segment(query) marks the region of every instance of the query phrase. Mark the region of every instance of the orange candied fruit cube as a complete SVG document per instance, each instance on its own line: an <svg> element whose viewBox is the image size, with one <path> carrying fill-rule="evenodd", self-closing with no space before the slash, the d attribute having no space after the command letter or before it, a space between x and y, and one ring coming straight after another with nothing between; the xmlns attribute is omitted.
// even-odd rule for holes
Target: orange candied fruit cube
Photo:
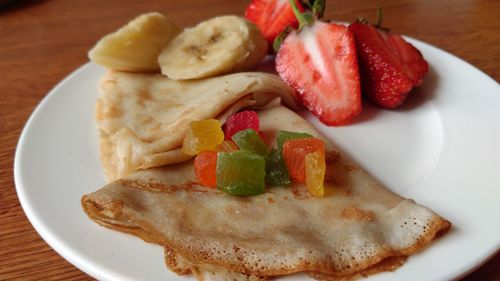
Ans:
<svg viewBox="0 0 500 281"><path fill-rule="evenodd" d="M300 139L294 139L286 141L283 146L283 157L291 178L296 181L302 183L306 183L305 159L306 155L311 153L318 152L322 154L324 159L325 151L325 146L323 141L317 138L302 138Z"/></svg>
<svg viewBox="0 0 500 281"><path fill-rule="evenodd" d="M203 186L215 188L216 186L216 172L217 156L217 152L213 151L205 151L198 153L194 161L194 170L199 183L203 185Z"/></svg>

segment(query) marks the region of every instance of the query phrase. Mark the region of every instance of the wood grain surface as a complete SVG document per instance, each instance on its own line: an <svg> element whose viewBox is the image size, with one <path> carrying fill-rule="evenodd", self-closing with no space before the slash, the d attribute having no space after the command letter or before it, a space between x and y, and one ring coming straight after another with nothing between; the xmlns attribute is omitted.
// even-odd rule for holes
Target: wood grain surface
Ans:
<svg viewBox="0 0 500 281"><path fill-rule="evenodd" d="M86 53L101 36L116 29L138 14L149 11L160 11L183 27L220 14L242 14L248 1L198 0L161 1L157 0L65 0L29 1L14 0L0 5L0 206L0 280L85 280L93 279L66 261L49 247L36 232L27 219L21 207L16 194L13 177L13 159L18 138L27 119L40 100L63 78L88 60ZM385 16L384 23L394 31L414 37L443 49L469 62L500 82L500 0L461 0L447 1L425 0L378 0L370 1L354 0L348 1L332 0L327 2L326 18L350 22L359 16L374 19L374 8L383 7ZM462 280L500 280L500 255L498 255Z"/></svg>

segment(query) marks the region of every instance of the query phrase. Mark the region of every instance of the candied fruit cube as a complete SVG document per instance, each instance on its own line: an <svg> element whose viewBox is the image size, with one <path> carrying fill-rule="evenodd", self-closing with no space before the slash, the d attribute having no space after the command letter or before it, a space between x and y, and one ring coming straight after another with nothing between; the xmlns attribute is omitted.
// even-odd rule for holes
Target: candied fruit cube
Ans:
<svg viewBox="0 0 500 281"><path fill-rule="evenodd" d="M286 141L294 139L309 138L313 137L312 135L305 133L294 132L284 131L279 131L277 135L276 140L279 154L280 152L281 154L283 145Z"/></svg>
<svg viewBox="0 0 500 281"><path fill-rule="evenodd" d="M242 150L247 150L258 154L262 156L266 156L268 154L269 150L266 144L262 139L258 133L253 129L245 129L247 130L240 131L233 135L232 139L238 146Z"/></svg>
<svg viewBox="0 0 500 281"><path fill-rule="evenodd" d="M309 191L313 196L320 197L324 195L324 180L326 169L325 154L320 151L315 151L317 152L310 153L305 156L305 177L306 185Z"/></svg>
<svg viewBox="0 0 500 281"><path fill-rule="evenodd" d="M207 119L209 120L194 121L190 122L189 125L186 136L183 141L182 150L185 153L189 155L195 155L202 151L214 151L216 148L216 146L222 143L224 139L224 135L219 121L215 119Z"/></svg>
<svg viewBox="0 0 500 281"><path fill-rule="evenodd" d="M228 194L235 195L251 195L260 194L265 191L265 161L264 157L246 150L240 150L228 153L220 152L218 155L217 162L216 177L217 189Z"/></svg>
<svg viewBox="0 0 500 281"><path fill-rule="evenodd" d="M204 151L199 153L198 153L194 161L194 165L195 173L199 182L204 186L215 188L216 186L216 172L217 156L217 152L213 151Z"/></svg>
<svg viewBox="0 0 500 281"><path fill-rule="evenodd" d="M227 120L225 124L225 129L224 131L226 140L231 140L233 135L238 132L247 129L254 129L255 131L259 131L259 119L257 113L254 111L243 111L230 116Z"/></svg>
<svg viewBox="0 0 500 281"><path fill-rule="evenodd" d="M283 145L283 157L289 172L292 179L297 181L301 183L305 183L305 156L310 153L318 151L324 155L325 153L325 149L324 142L317 138L304 138L300 139L295 139L286 141Z"/></svg>
<svg viewBox="0 0 500 281"><path fill-rule="evenodd" d="M286 186L291 183L290 176L285 163L283 159L282 154L275 149L273 149L266 158L266 176L265 178L266 184L273 186Z"/></svg>

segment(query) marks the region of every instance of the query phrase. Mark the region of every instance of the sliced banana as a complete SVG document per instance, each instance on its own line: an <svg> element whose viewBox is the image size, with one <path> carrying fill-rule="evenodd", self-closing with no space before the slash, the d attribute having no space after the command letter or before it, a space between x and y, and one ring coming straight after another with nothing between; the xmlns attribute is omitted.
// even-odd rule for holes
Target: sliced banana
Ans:
<svg viewBox="0 0 500 281"><path fill-rule="evenodd" d="M162 73L175 80L194 79L202 78L251 69L259 63L265 56L267 52L267 43L259 29L252 23L241 17L235 16L221 16L202 22L195 27L186 29L167 45L158 58Z"/></svg>
<svg viewBox="0 0 500 281"><path fill-rule="evenodd" d="M141 72L147 72L158 71L160 68L158 64L158 56L162 49L180 32L180 28L159 13L155 12L141 15L131 21L126 25L115 32L107 35L100 40L88 54L91 61L113 69L126 71Z"/></svg>

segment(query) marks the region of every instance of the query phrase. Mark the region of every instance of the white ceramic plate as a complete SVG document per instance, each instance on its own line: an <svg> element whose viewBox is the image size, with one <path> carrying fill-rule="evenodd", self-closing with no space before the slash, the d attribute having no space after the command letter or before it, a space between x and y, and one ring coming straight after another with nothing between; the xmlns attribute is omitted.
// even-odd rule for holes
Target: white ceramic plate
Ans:
<svg viewBox="0 0 500 281"><path fill-rule="evenodd" d="M452 230L425 250L411 257L405 265L393 273L383 273L372 276L369 280L449 280L463 275L478 266L500 248L500 87L494 80L460 59L421 42L411 40L422 52L430 64L431 70L422 87L412 95L401 109L392 111L378 109L366 102L362 114L353 125L331 128L323 126L312 116L304 114L316 127L342 147L363 166L396 193L429 207L453 223ZM80 269L99 279L107 280L193 280L192 277L179 277L166 269L163 259L163 248L146 243L135 237L101 227L87 218L80 206L81 195L95 191L106 182L98 160L97 130L94 120L94 106L98 93L96 87L105 70L93 64L86 64L54 88L33 113L21 136L15 158L15 179L18 195L28 218L39 233L57 252ZM305 275L293 275L285 280L302 280Z"/></svg>

